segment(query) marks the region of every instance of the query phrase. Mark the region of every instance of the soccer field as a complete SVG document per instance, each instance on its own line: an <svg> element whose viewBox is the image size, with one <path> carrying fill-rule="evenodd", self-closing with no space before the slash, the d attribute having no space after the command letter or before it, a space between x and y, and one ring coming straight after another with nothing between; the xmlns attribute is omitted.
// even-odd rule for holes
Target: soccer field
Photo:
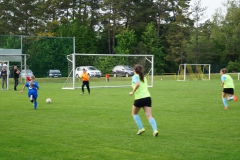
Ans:
<svg viewBox="0 0 240 160"><path fill-rule="evenodd" d="M154 79L154 87L149 88L152 98L153 104L153 115L157 123L159 133L158 137L152 137L152 129L145 115L140 110L140 116L144 125L146 132L141 135L135 135L138 129L131 115L131 109L133 101L133 96L128 95L132 88L95 88L91 89L91 95L86 94L81 96L81 89L69 90L61 90L66 79L36 79L40 86L38 102L38 109L34 110L32 104L27 97L27 90L23 93L13 91L12 80L9 90L0 91L1 96L0 113L0 160L26 160L30 159L35 160L87 160L91 159L96 160L113 160L117 159L122 160L190 160L205 160L209 159L226 160L230 159L235 160L240 158L240 127L239 123L240 115L240 102L228 101L230 109L225 111L221 98L220 76L218 74L209 81L193 80L191 81L179 82L171 78L165 78L161 81L159 77ZM240 82L235 78L235 92L240 98ZM52 103L48 104L45 102L46 98L52 98ZM18 91L22 88L23 84L19 84Z"/></svg>

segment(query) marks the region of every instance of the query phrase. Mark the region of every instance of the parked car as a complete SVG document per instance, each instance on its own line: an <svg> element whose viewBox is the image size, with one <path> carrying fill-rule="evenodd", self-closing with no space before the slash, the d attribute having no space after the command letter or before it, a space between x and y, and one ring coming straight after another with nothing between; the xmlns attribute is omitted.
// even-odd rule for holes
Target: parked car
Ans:
<svg viewBox="0 0 240 160"><path fill-rule="evenodd" d="M62 75L60 71L61 70L56 69L52 69L47 72L47 76L51 78L58 77L62 77Z"/></svg>
<svg viewBox="0 0 240 160"><path fill-rule="evenodd" d="M26 70L22 70L20 74L20 77L24 78L32 76L33 74L32 70L28 69Z"/></svg>
<svg viewBox="0 0 240 160"><path fill-rule="evenodd" d="M115 66L112 70L112 73L114 77L121 76L129 77L130 76L134 75L134 72L132 67L125 65L119 65Z"/></svg>
<svg viewBox="0 0 240 160"><path fill-rule="evenodd" d="M93 66L79 66L81 67L77 67L75 73L75 75L78 79L79 77L83 72L84 71L82 71L84 67L86 71L90 77L96 77L100 78L102 75L101 71L97 69Z"/></svg>

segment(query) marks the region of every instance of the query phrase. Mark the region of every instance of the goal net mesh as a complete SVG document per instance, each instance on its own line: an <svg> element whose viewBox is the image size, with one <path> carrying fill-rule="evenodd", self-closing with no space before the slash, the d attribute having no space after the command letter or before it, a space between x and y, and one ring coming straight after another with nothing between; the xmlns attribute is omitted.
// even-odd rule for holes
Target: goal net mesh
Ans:
<svg viewBox="0 0 240 160"><path fill-rule="evenodd" d="M90 88L111 87L127 87L131 85L131 76L133 75L120 75L114 76L112 71L115 66L120 65L128 66L133 68L136 64L138 64L142 65L144 69L144 73L148 80L148 84L151 88L153 85L153 55L128 55L122 54L124 55L116 54L111 55L107 54L82 54L74 53L76 54L71 54L67 56L68 62L68 76L66 81L62 89L72 89L81 88L82 83L81 81L76 74L76 68L82 66L92 66L101 71L101 77L90 77L89 84L90 82ZM106 74L110 75L109 76L109 81L106 80Z"/></svg>
<svg viewBox="0 0 240 160"><path fill-rule="evenodd" d="M180 64L179 67L178 72L177 81L194 80L210 80L210 70L211 65L209 64Z"/></svg>

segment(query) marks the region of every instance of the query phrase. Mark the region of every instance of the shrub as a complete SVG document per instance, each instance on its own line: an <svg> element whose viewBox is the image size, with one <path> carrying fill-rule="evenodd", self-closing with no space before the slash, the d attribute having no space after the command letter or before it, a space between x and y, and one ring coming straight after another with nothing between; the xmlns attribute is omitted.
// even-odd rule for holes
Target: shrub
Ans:
<svg viewBox="0 0 240 160"><path fill-rule="evenodd" d="M227 66L228 73L229 72L239 72L240 70L240 63L237 61L234 62L230 61Z"/></svg>

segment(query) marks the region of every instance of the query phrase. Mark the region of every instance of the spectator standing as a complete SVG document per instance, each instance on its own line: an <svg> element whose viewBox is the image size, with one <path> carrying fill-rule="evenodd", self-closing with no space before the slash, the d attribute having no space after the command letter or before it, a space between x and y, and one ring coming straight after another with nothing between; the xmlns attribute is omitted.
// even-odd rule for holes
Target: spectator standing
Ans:
<svg viewBox="0 0 240 160"><path fill-rule="evenodd" d="M17 91L18 81L20 72L17 67L18 66L14 66L14 76L13 74L14 78L14 90Z"/></svg>
<svg viewBox="0 0 240 160"><path fill-rule="evenodd" d="M2 91L4 88L4 83L6 83L6 90L7 88L7 71L3 66L1 71L2 85Z"/></svg>

